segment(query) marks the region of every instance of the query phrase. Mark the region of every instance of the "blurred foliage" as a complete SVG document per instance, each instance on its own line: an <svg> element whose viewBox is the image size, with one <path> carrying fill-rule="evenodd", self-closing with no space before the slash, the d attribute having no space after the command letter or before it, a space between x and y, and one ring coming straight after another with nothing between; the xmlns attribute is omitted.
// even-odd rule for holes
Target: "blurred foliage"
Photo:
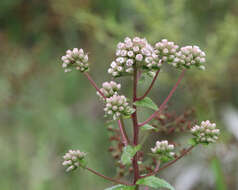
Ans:
<svg viewBox="0 0 238 190"><path fill-rule="evenodd" d="M218 123L225 137L229 134L223 124L222 117L223 106L227 104L238 106L238 66L237 62L238 54L238 1L232 0L140 0L134 1L122 0L118 1L106 0L43 0L0 0L0 59L1 63L0 78L0 148L1 170L0 188L5 190L20 189L28 190L69 189L102 189L110 184L85 172L77 172L66 175L61 166L61 157L69 148L79 148L83 151L89 152L89 165L108 175L113 176L115 172L112 166L113 162L107 152L108 144L106 130L104 124L102 108L95 97L95 93L84 77L75 73L65 75L60 67L60 58L66 49L74 47L81 47L90 52L90 59L92 63L91 72L98 84L110 78L104 76L109 63L112 59L117 42L121 40L126 36L143 36L154 43L162 38L167 38L182 45L197 44L207 52L207 72L194 70L188 71L183 83L171 102L172 108L179 111L188 107L195 107L198 120L210 118ZM159 104L167 94L177 77L176 71L167 67L160 76L160 81L154 88L153 98ZM226 138L226 143L238 143L231 134ZM228 189L237 189L238 184L229 183ZM229 178L234 178L238 176L225 176L225 181ZM140 86L142 90L148 84ZM124 89L128 86L126 82Z"/></svg>

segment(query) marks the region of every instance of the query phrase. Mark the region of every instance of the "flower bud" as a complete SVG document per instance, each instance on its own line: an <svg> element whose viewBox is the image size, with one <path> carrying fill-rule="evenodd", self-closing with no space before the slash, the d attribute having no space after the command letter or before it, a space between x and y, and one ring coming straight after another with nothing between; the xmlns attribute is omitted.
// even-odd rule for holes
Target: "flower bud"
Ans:
<svg viewBox="0 0 238 190"><path fill-rule="evenodd" d="M89 69L88 56L88 55L84 53L83 49L74 48L73 50L67 50L65 56L62 56L61 60L63 61L62 66L63 67L65 72L71 72L72 70L72 68L76 68L76 70L83 72L87 71Z"/></svg>
<svg viewBox="0 0 238 190"><path fill-rule="evenodd" d="M104 110L106 115L112 115L114 120L116 120L121 116L127 116L131 115L134 111L134 109L130 107L125 96L116 94L114 94L114 95L106 99L106 106Z"/></svg>
<svg viewBox="0 0 238 190"><path fill-rule="evenodd" d="M191 133L193 134L195 142L198 143L203 143L207 144L216 142L220 133L220 130L216 128L216 124L215 123L211 123L208 119L207 121L202 121L200 125L201 126L197 125L196 124L193 128L192 126Z"/></svg>
<svg viewBox="0 0 238 190"><path fill-rule="evenodd" d="M86 153L82 152L79 150L69 150L63 157L64 161L63 161L62 165L67 167L66 172L67 172L77 169L78 167L82 167L83 166L82 163L83 162L86 155Z"/></svg>
<svg viewBox="0 0 238 190"><path fill-rule="evenodd" d="M161 159L165 158L170 159L174 157L175 153L173 152L174 148L174 145L170 144L169 144L167 140L162 140L164 141L157 141L154 148L151 148L152 153L153 153L160 156L158 157Z"/></svg>

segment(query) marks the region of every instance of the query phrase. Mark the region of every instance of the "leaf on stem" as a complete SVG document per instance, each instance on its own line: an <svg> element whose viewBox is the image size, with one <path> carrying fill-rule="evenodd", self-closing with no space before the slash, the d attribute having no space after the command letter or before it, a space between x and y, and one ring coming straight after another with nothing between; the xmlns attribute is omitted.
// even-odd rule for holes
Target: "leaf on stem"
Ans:
<svg viewBox="0 0 238 190"><path fill-rule="evenodd" d="M153 125L146 124L141 127L139 128L143 131L151 130L155 130L157 133L158 129L152 126Z"/></svg>
<svg viewBox="0 0 238 190"><path fill-rule="evenodd" d="M162 179L158 178L154 176L151 176L147 177L140 179L135 183L139 185L144 185L149 187L156 188L156 189L159 188L166 188L170 190L175 190L174 187L173 187L166 181Z"/></svg>
<svg viewBox="0 0 238 190"><path fill-rule="evenodd" d="M123 148L123 152L121 158L121 160L122 164L127 165L131 164L131 161L133 157L136 153L137 152L140 150L141 146L142 145L138 145L134 147L129 145Z"/></svg>
<svg viewBox="0 0 238 190"><path fill-rule="evenodd" d="M144 99L137 101L133 103L135 106L149 108L156 111L159 109L157 105L153 102L153 100L148 97L145 97Z"/></svg>
<svg viewBox="0 0 238 190"><path fill-rule="evenodd" d="M135 188L135 186L127 186L119 184L120 185L117 185L110 187L104 190L134 190Z"/></svg>

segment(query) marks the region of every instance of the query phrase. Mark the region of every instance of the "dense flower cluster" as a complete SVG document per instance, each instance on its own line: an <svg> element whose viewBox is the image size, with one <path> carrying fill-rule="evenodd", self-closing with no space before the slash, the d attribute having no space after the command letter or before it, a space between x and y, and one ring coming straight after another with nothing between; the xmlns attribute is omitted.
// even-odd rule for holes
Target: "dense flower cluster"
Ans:
<svg viewBox="0 0 238 190"><path fill-rule="evenodd" d="M155 49L156 53L160 56L159 57L162 61L163 62L169 63L173 63L176 56L177 51L178 53L179 46L175 44L173 43L175 42L171 42L166 39L165 39L161 40L162 41L156 43L155 45Z"/></svg>
<svg viewBox="0 0 238 190"><path fill-rule="evenodd" d="M206 54L197 46L184 46L186 47L182 47L179 52L176 53L176 56L172 65L178 67L184 66L186 68L190 68L191 66L195 66L199 68L204 70L205 68L204 64L206 60L205 58Z"/></svg>
<svg viewBox="0 0 238 190"><path fill-rule="evenodd" d="M216 124L215 123L211 123L208 119L207 121L202 121L200 125L195 125L191 130L191 131L195 138L195 141L198 143L213 143L217 140L220 133L220 130L216 128Z"/></svg>
<svg viewBox="0 0 238 190"><path fill-rule="evenodd" d="M106 105L104 109L105 112L107 116L112 115L114 120L118 119L121 115L127 116L131 115L134 111L134 109L130 107L126 97L122 95L116 95L116 94L111 97L106 99Z"/></svg>
<svg viewBox="0 0 238 190"><path fill-rule="evenodd" d="M63 62L62 64L62 68L63 66L65 72L71 72L73 67L82 72L87 71L89 67L88 59L88 55L84 53L83 49L74 48L73 50L68 50L66 51L66 55L61 58Z"/></svg>
<svg viewBox="0 0 238 190"><path fill-rule="evenodd" d="M111 82L105 82L102 84L102 88L99 90L106 96L104 97L109 98L111 97L115 94L117 95L119 90L121 89L121 84L119 84L113 81L109 81ZM97 92L97 94L102 100L103 98L99 92Z"/></svg>
<svg viewBox="0 0 238 190"><path fill-rule="evenodd" d="M174 150L174 145L170 144L169 144L167 140L162 140L164 141L157 141L155 147L150 149L152 150L151 151L155 154L159 155L161 157L173 158L172 157L176 154L172 151Z"/></svg>
<svg viewBox="0 0 238 190"><path fill-rule="evenodd" d="M82 152L79 150L70 150L63 156L64 162L61 164L67 167L66 171L68 172L74 170L79 167L80 167L82 162L86 155L86 153Z"/></svg>
<svg viewBox="0 0 238 190"><path fill-rule="evenodd" d="M111 63L111 67L108 69L108 73L113 75L113 77L120 76L124 74L129 74L133 72L133 65L136 65L138 67L146 69L150 69L152 68L156 69L160 68L162 64L159 60L159 58L154 49L147 41L145 38L134 37L133 39L126 37L124 41L125 42L120 42L118 43L116 52L116 56L115 60Z"/></svg>

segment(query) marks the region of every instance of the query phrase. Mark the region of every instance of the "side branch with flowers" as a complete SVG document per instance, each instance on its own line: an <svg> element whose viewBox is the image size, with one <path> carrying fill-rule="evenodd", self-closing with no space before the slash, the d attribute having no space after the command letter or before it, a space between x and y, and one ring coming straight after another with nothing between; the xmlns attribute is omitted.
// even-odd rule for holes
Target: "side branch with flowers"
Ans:
<svg viewBox="0 0 238 190"><path fill-rule="evenodd" d="M110 146L109 151L116 151L113 158L117 159L117 165L119 172L119 176L115 178L108 177L86 166L86 153L76 150L71 150L65 154L63 164L68 172L75 170L78 168L83 168L90 172L116 184L106 190L120 189L123 190L138 190L140 186L146 189L150 188L166 188L171 190L175 189L169 183L162 179L156 177L157 173L173 164L191 151L196 146L200 144L209 144L217 141L220 131L216 128L216 124L207 120L191 127L190 131L193 136L190 141L190 147L184 149L179 154L175 153L176 146L165 139L155 142L155 146L151 148L151 153L146 153L141 151L142 142L139 138L139 134L146 130L150 130L156 132L156 128L151 123L159 114L163 114L167 104L176 90L185 74L185 70L195 67L205 71L205 53L197 46L190 46L180 47L173 42L164 39L152 45L144 38L135 37L133 38L126 37L124 41L118 43L114 59L107 72L115 78L126 76L131 76L133 86L132 93L132 98L131 102L125 95L120 94L121 85L115 81L104 82L100 89L89 74L89 65L88 56L83 49L74 48L73 50L67 50L66 55L62 56L62 66L65 72L69 72L76 70L84 74L89 81L96 90L96 93L104 106L105 116L117 122L118 128L113 128L109 127L109 130L116 134L120 134L120 139L116 136L112 136L111 140L116 142L116 148ZM167 97L159 107L147 96L152 89L164 64L168 64L182 71L177 81ZM146 75L153 76L152 82L142 96L138 96L137 91L138 85L138 81L142 75ZM137 116L137 111L140 106L156 110L146 121L139 122ZM124 122L126 118L131 118L133 126L133 136L128 136ZM144 165L145 154L147 155L146 159L149 159L150 166ZM133 175L133 181L128 181L130 175ZM122 176L125 179L121 180Z"/></svg>

